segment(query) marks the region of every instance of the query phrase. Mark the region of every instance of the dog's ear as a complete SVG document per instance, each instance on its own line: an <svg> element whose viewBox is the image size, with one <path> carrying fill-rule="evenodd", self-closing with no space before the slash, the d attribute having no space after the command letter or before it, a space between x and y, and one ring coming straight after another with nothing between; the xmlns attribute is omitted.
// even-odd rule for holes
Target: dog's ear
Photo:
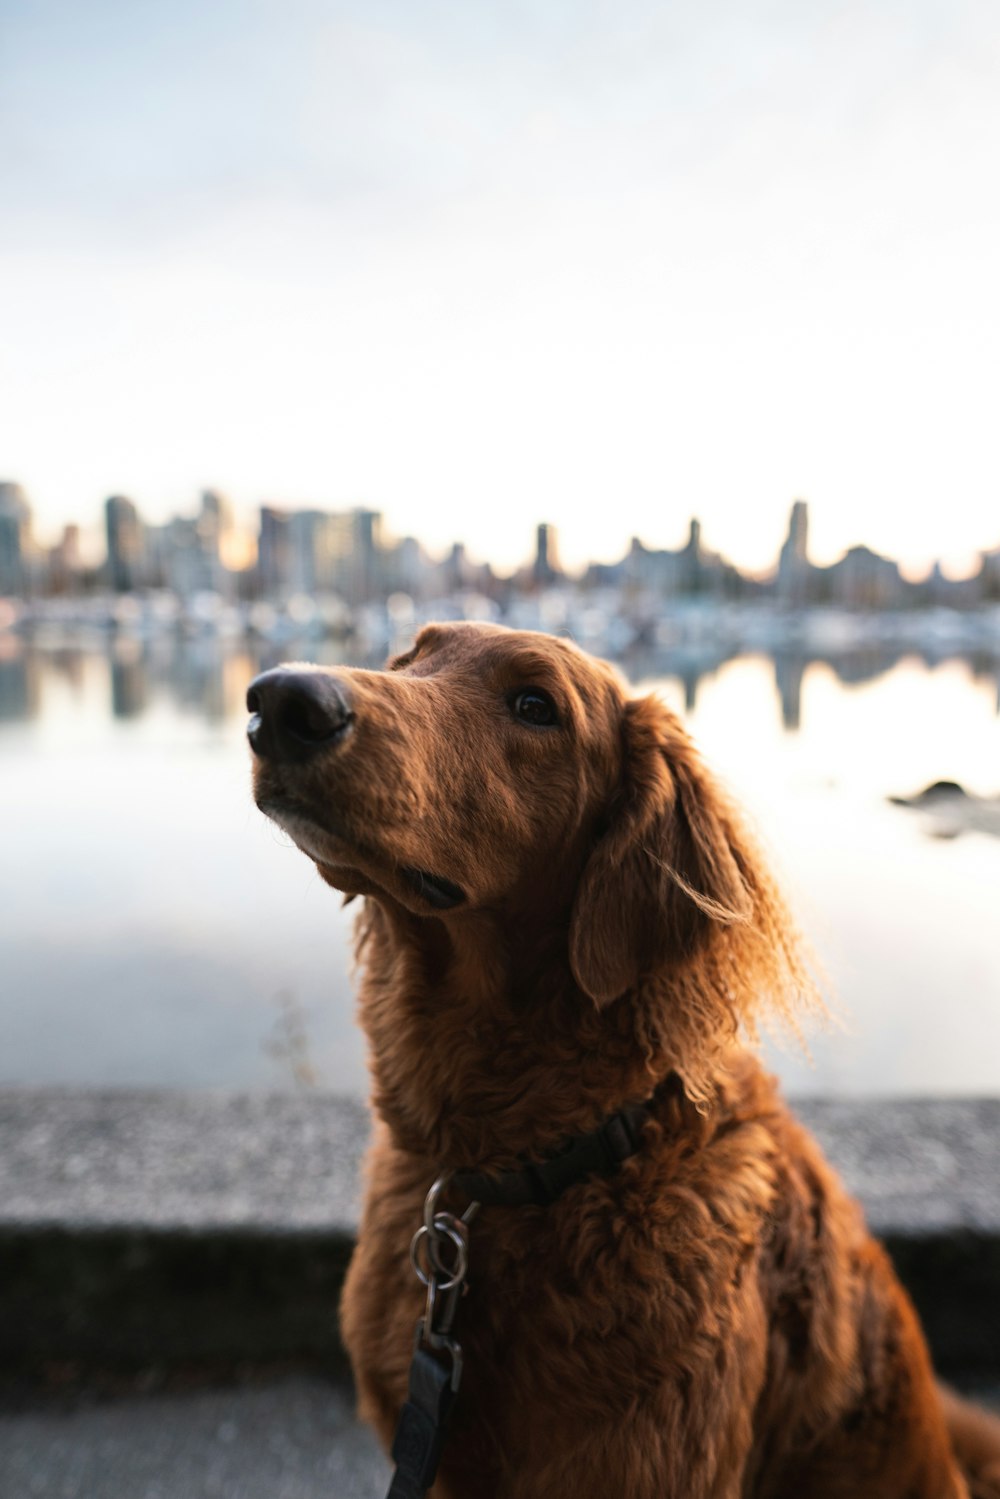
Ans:
<svg viewBox="0 0 1000 1499"><path fill-rule="evenodd" d="M577 983L599 1006L616 999L648 973L688 962L721 926L749 923L754 915L753 867L734 817L676 719L655 697L648 697L625 704L623 776L605 826L583 872L576 896L570 931L570 961Z"/></svg>

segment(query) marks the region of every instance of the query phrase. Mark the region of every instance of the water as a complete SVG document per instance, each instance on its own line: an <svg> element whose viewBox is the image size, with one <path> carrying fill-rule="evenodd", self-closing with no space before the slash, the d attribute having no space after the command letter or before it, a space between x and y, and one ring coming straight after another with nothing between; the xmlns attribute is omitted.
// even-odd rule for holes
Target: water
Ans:
<svg viewBox="0 0 1000 1499"><path fill-rule="evenodd" d="M261 818L250 800L243 700L246 682L265 661L213 641L28 650L8 636L0 643L0 1083L365 1090L363 1043L353 1022L350 973L350 914L288 841ZM707 757L749 807L834 984L847 1028L812 1036L813 1068L793 1049L768 1052L792 1093L968 1094L1000 1092L1000 839L973 831L942 841L922 814L889 806L886 797L947 777L985 795L1000 793L1000 723L996 676L958 659L931 666L916 658L831 664L752 657L724 661L706 674L670 659L632 663L634 677L683 709Z"/></svg>

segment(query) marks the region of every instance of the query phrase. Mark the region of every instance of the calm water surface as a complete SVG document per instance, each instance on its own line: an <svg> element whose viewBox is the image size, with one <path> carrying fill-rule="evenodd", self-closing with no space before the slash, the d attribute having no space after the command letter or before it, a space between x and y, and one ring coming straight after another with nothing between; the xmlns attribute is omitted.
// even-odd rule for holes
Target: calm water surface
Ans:
<svg viewBox="0 0 1000 1499"><path fill-rule="evenodd" d="M354 1024L349 972L351 915L286 839L263 820L250 800L243 694L260 661L214 643L36 651L0 638L0 1083L365 1090L363 1044ZM752 657L735 659L702 676L670 673L670 661L637 666L632 675L683 710L704 754L748 806L829 973L846 1025L834 1034L811 1034L812 1068L793 1047L768 1051L793 1093L1000 1093L1000 840L975 831L942 841L919 813L891 807L885 799L947 777L983 795L1000 794L1000 729L996 680L960 660L930 667L913 658L857 671Z"/></svg>

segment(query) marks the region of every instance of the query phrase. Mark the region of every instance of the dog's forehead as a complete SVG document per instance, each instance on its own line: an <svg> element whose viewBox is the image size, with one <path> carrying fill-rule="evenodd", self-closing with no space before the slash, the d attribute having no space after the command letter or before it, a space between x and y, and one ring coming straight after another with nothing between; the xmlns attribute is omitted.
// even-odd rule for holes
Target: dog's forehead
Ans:
<svg viewBox="0 0 1000 1499"><path fill-rule="evenodd" d="M624 696L623 682L613 668L603 661L588 655L571 641L544 633L470 622L427 625L418 636L413 649L431 665L432 661L441 667L460 668L465 664L476 676L508 671L526 677L526 686L533 677L538 679L533 685L548 685L555 679L572 688L586 701L599 698L620 703Z"/></svg>

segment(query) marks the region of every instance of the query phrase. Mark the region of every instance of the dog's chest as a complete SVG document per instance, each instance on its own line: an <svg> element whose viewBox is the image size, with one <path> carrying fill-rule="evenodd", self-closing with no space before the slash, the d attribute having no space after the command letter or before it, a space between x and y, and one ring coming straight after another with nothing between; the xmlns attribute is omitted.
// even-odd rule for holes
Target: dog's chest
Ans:
<svg viewBox="0 0 1000 1499"><path fill-rule="evenodd" d="M546 1208L482 1209L469 1235L468 1290L458 1307L454 1334L463 1347L465 1370L455 1430L468 1436L478 1426L515 1443L529 1430L566 1407L566 1390L572 1388L574 1417L581 1425L611 1419L639 1396L688 1379L708 1342L725 1339L735 1322L754 1248L747 1225L719 1222L687 1187L676 1186L671 1197L655 1192L649 1169L626 1178L588 1183ZM403 1403L415 1324L423 1309L423 1293L409 1261L409 1243L421 1220L421 1183L404 1183L389 1160L372 1170L362 1232L345 1293L342 1322L361 1389L378 1388L387 1411Z"/></svg>

